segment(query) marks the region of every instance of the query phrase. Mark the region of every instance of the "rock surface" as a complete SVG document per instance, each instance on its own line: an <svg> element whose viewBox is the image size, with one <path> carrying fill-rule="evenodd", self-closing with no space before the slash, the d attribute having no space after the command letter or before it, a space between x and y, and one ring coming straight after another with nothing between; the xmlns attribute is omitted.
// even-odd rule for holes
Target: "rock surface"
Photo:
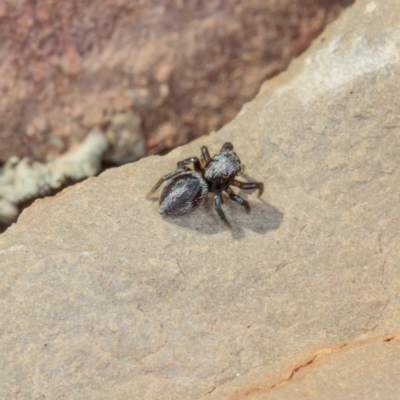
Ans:
<svg viewBox="0 0 400 400"><path fill-rule="evenodd" d="M400 342L398 337L386 337L340 346L335 349L325 349L316 354L304 365L293 371L293 376L277 384L274 389L266 392L259 388L253 391L251 398L268 400L279 399L333 399L398 399L400 394L400 385L398 379L398 372L400 368Z"/></svg>
<svg viewBox="0 0 400 400"><path fill-rule="evenodd" d="M85 0L54 1L2 0L0 7L0 163L12 156L29 156L43 161L49 154L54 157L70 148L73 143L80 142L92 128L106 129L114 114L126 113L132 110L140 114L149 146L156 150L163 146L170 147L220 127L235 116L244 102L253 98L263 80L284 69L292 58L305 49L328 22L334 19L352 0L274 0L231 1L217 0L184 2L180 1L165 2L118 0Z"/></svg>
<svg viewBox="0 0 400 400"><path fill-rule="evenodd" d="M57 190L61 190L63 186L71 182L75 183L99 173L101 169L101 162L109 144L105 134L99 130L93 130L86 138L81 145L61 156L52 162L46 163L36 162L28 158L24 158L21 160L17 157L11 157L0 170L0 233L2 225L9 225L16 220L19 213L19 207L28 202L31 202L38 197L48 195Z"/></svg>
<svg viewBox="0 0 400 400"><path fill-rule="evenodd" d="M255 100L246 105L234 121L215 134L174 151L164 158L152 157L105 173L66 190L54 198L36 201L0 239L0 310L0 397L5 399L52 398L95 399L250 399L333 398L348 387L349 398L399 398L400 390L393 372L399 368L400 282L400 172L399 168L400 134L399 92L400 82L400 5L396 0L358 1L284 74L265 84ZM227 200L223 206L233 226L231 232L220 222L210 202L189 216L173 219L159 217L156 202L145 201L145 195L160 176L174 169L176 161L199 153L200 145L207 144L213 155L226 140L233 142L250 178L263 181L267 187L261 202L254 193L247 195L253 209L249 216L239 206Z"/></svg>

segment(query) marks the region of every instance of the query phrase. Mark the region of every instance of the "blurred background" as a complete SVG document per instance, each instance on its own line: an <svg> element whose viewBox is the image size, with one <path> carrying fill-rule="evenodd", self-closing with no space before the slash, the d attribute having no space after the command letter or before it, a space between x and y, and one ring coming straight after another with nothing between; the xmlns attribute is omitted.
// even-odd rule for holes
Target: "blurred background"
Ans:
<svg viewBox="0 0 400 400"><path fill-rule="evenodd" d="M175 147L220 128L237 114L244 103L254 98L262 82L284 70L292 59L305 50L316 36L347 7L355 0L186 0L157 1L153 0L0 0L0 232L16 220L20 211L38 197L53 194L68 185L99 173L105 168L131 162L150 154L164 154Z"/></svg>

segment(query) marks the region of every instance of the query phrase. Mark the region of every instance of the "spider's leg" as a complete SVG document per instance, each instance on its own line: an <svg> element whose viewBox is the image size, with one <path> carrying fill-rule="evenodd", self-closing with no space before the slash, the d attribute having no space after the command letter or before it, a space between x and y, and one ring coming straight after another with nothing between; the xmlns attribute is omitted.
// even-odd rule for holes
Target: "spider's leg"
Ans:
<svg viewBox="0 0 400 400"><path fill-rule="evenodd" d="M245 208L247 213L251 212L250 211L250 206L248 202L240 196L235 194L231 188L229 186L228 188L224 190L227 192L231 200L232 200L240 204Z"/></svg>
<svg viewBox="0 0 400 400"><path fill-rule="evenodd" d="M202 146L201 148L202 156L206 164L206 167L211 161L211 157L209 153L208 148L206 146Z"/></svg>
<svg viewBox="0 0 400 400"><path fill-rule="evenodd" d="M232 151L233 149L233 144L229 142L227 142L222 146L221 151L222 152L228 150Z"/></svg>
<svg viewBox="0 0 400 400"><path fill-rule="evenodd" d="M214 202L215 208L220 218L225 222L228 227L230 227L230 224L225 215L221 207L221 198L220 194L215 194L214 197Z"/></svg>
<svg viewBox="0 0 400 400"><path fill-rule="evenodd" d="M180 174L183 172L188 171L189 169L185 167L182 167L177 169L171 173L166 175L162 177L148 194L147 196L149 196L161 186L163 182L164 182L171 179Z"/></svg>
<svg viewBox="0 0 400 400"><path fill-rule="evenodd" d="M195 171L200 172L201 172L201 165L199 159L196 157L191 157L177 163L178 168L180 168L182 167L190 164L193 163Z"/></svg>
<svg viewBox="0 0 400 400"><path fill-rule="evenodd" d="M243 182L235 180L232 183L232 185L240 188L245 190L258 189L259 191L258 197L260 197L262 194L264 190L264 184L260 182Z"/></svg>

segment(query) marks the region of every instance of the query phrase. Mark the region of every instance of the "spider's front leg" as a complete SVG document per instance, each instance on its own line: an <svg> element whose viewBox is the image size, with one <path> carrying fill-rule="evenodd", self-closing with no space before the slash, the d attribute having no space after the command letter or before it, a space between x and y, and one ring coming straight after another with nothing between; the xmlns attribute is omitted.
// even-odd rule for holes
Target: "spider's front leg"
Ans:
<svg viewBox="0 0 400 400"><path fill-rule="evenodd" d="M220 152L228 151L232 151L233 149L233 144L229 142L226 142L222 147Z"/></svg>
<svg viewBox="0 0 400 400"><path fill-rule="evenodd" d="M250 206L248 202L240 196L235 194L231 188L229 187L224 191L229 194L230 199L236 202L241 205L245 208L247 213L251 212L250 211Z"/></svg>
<svg viewBox="0 0 400 400"><path fill-rule="evenodd" d="M202 146L201 148L202 156L203 160L204 160L206 165L204 166L207 166L211 161L212 160L207 147L206 146Z"/></svg>
<svg viewBox="0 0 400 400"><path fill-rule="evenodd" d="M235 180L231 183L234 186L238 187L245 190L258 189L259 191L258 196L259 198L262 194L264 190L264 184L261 182L243 182Z"/></svg>
<svg viewBox="0 0 400 400"><path fill-rule="evenodd" d="M166 175L162 177L148 194L147 197L148 197L159 188L162 184L164 182L173 178L181 173L189 170L189 168L184 167L180 167L171 173Z"/></svg>
<svg viewBox="0 0 400 400"><path fill-rule="evenodd" d="M196 172L201 172L201 165L199 159L196 157L191 157L177 163L178 168L180 168L190 164L193 163L194 167Z"/></svg>
<svg viewBox="0 0 400 400"><path fill-rule="evenodd" d="M215 194L214 197L214 202L215 208L220 218L225 222L228 227L231 227L229 222L226 218L221 206L221 195L219 194Z"/></svg>

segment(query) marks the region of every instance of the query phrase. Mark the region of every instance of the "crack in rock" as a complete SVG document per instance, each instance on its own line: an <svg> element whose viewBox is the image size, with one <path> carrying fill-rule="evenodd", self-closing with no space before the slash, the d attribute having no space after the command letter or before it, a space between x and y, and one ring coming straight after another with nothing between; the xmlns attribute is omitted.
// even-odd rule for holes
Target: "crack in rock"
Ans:
<svg viewBox="0 0 400 400"><path fill-rule="evenodd" d="M281 381L269 387L271 388L268 389L272 389L276 387L286 383L291 380L294 376L296 374L302 369L307 367L313 363L317 358L323 355L331 353L335 351L337 351L347 346L347 342L337 347L330 349L323 350L314 355L311 359L303 364L299 365L298 367L294 368L288 378Z"/></svg>
<svg viewBox="0 0 400 400"><path fill-rule="evenodd" d="M356 347L376 342L389 342L400 339L400 334L394 335L370 339L362 341L349 342L339 345L335 347L321 350L317 352L309 359L303 363L294 368L290 373L288 377L281 380L271 385L264 385L261 383L255 384L254 387L250 388L241 392L236 392L232 398L236 399L243 398L257 394L265 393L275 388L283 385L289 382L294 378L297 373L311 365L320 357L326 355L339 351L344 348L353 346Z"/></svg>

